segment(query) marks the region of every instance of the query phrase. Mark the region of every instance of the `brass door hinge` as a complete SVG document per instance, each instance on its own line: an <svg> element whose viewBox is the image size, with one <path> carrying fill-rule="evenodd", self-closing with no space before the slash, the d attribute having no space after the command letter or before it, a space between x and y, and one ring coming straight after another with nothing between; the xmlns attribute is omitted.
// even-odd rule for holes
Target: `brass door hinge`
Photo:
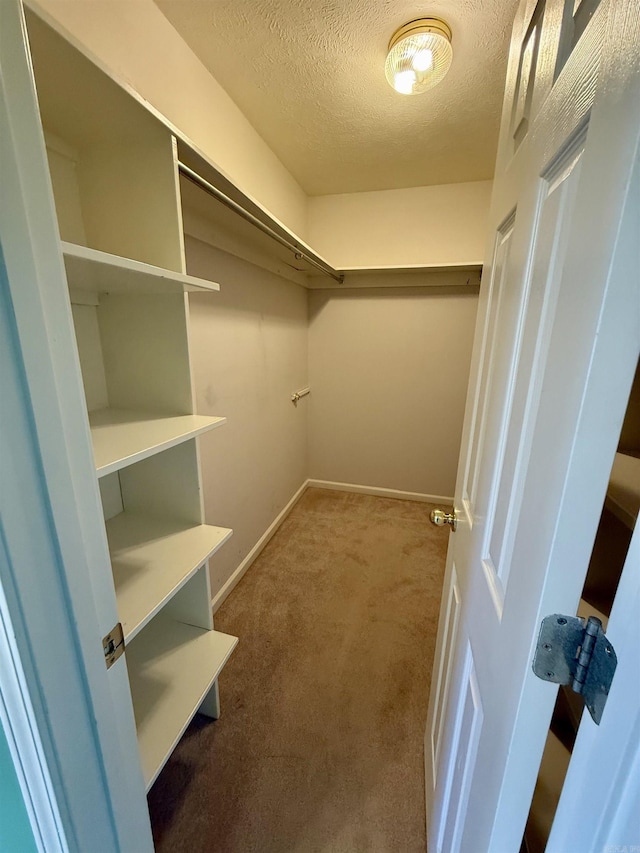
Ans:
<svg viewBox="0 0 640 853"><path fill-rule="evenodd" d="M121 623L117 623L114 627L103 639L103 648L105 659L107 670L115 663L125 650L125 644L123 631Z"/></svg>

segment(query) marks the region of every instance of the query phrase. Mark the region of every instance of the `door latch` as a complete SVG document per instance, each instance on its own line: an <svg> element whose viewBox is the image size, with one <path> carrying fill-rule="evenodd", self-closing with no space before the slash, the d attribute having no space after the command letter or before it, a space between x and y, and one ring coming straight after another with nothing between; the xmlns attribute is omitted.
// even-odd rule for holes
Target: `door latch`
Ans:
<svg viewBox="0 0 640 853"><path fill-rule="evenodd" d="M434 509L430 514L430 521L437 526L443 526L448 524L452 527L452 531L455 532L457 528L457 517L455 511L451 514L439 509Z"/></svg>
<svg viewBox="0 0 640 853"><path fill-rule="evenodd" d="M595 723L599 726L617 664L617 657L613 647L606 637L601 622L597 617L589 616L587 620L577 617L555 614L545 618L542 623L533 662L533 671L541 679L555 683L569 686L573 691L583 696L586 705Z"/></svg>

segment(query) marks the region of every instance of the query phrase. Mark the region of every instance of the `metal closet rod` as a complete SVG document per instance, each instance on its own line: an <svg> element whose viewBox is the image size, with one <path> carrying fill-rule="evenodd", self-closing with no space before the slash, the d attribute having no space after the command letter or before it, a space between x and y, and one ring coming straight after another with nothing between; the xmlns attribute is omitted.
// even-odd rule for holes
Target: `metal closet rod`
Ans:
<svg viewBox="0 0 640 853"><path fill-rule="evenodd" d="M192 169L181 162L178 162L179 171L187 178L210 194L251 224L294 253L296 259L303 259L324 274L329 276L338 282L343 283L344 277L332 268L309 256L304 250L287 240L216 187L207 181Z"/></svg>

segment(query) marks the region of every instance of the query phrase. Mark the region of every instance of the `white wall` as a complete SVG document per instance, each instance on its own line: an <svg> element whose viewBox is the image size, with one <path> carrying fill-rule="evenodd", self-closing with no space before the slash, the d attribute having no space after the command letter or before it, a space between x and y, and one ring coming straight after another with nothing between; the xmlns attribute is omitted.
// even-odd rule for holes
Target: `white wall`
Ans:
<svg viewBox="0 0 640 853"><path fill-rule="evenodd" d="M221 292L213 295L190 294L191 350L198 413L225 415L228 423L200 441L206 517L208 522L234 529L233 537L211 561L212 592L214 597L308 476L307 435L307 406L301 402L296 409L290 399L292 391L307 385L307 291L278 276L188 237L186 243L188 272L220 282Z"/></svg>
<svg viewBox="0 0 640 853"><path fill-rule="evenodd" d="M29 0L31 5L59 24L121 80L133 88L187 136L244 191L269 209L271 213L304 239L306 235L306 195L296 181L254 129L235 104L173 28L152 0Z"/></svg>
<svg viewBox="0 0 640 853"><path fill-rule="evenodd" d="M428 274L411 274L426 286L308 291L270 272L187 235L186 242L188 272L221 282L220 294L190 294L191 350L198 413L226 415L229 423L201 441L206 519L211 523L234 528L234 536L211 561L212 593L215 597L307 478L434 495L453 495L477 301L477 288L427 286ZM313 392L294 407L290 400L291 392L310 384Z"/></svg>
<svg viewBox="0 0 640 853"><path fill-rule="evenodd" d="M310 402L309 469L311 478L435 495L453 496L477 305L477 290L414 287L403 289L321 290L310 292L309 375L312 391Z"/></svg>
<svg viewBox="0 0 640 853"><path fill-rule="evenodd" d="M308 218L308 243L336 268L388 266L482 264L492 181L475 182L360 193L309 197Z"/></svg>

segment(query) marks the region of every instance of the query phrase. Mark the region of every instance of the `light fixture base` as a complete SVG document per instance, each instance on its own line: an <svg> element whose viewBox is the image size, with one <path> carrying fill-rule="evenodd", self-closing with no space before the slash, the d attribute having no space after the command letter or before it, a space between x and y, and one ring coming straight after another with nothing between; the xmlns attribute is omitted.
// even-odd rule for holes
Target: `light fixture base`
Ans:
<svg viewBox="0 0 640 853"><path fill-rule="evenodd" d="M452 39L452 33L451 29L447 23L441 19L433 17L422 18L416 19L404 25L394 32L390 40L388 47L388 52L402 39L411 36L423 33L434 33L443 36L450 43Z"/></svg>

